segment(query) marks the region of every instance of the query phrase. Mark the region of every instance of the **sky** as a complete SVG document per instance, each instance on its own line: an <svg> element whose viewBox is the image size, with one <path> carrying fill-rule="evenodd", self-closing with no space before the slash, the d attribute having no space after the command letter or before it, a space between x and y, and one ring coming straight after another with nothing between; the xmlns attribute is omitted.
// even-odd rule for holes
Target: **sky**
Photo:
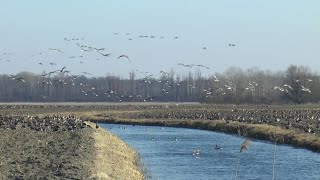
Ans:
<svg viewBox="0 0 320 180"><path fill-rule="evenodd" d="M222 72L232 66L240 67L244 69L254 67L265 70L277 71L286 69L290 64L305 65L316 71L320 70L320 0L303 1L299 0L270 0L266 1L236 0L140 0L133 1L127 0L58 0L52 1L30 0L26 1L10 0L0 0L0 74L11 74L23 71L38 73L59 69L65 66L73 74L88 72L96 76L103 76L110 74L128 78L130 70L138 70L159 76L161 70L168 71L173 70L179 74L199 70L205 74L213 74L217 72ZM96 52L83 52L76 44L106 48L105 53L111 53L110 57L105 57ZM177 63L192 64L201 64L211 68L185 68ZM125 58L116 59L123 54L128 55L132 63ZM78 38L80 41L65 41L64 38ZM63 53L48 49L54 48L61 49ZM140 35L149 36L148 38L139 38ZM233 48L228 44L236 44ZM67 58L71 56L77 56L77 58Z"/></svg>

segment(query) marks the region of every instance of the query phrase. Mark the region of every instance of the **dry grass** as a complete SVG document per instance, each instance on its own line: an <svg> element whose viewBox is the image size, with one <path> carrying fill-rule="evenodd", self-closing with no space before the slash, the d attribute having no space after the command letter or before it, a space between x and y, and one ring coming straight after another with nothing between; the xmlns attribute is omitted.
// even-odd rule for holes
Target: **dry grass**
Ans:
<svg viewBox="0 0 320 180"><path fill-rule="evenodd" d="M136 180L145 179L141 169L139 169L138 160L138 156L134 150L124 143L117 137L107 132L101 128L100 128L93 132L93 136L95 143L95 152L94 156L96 157L94 161L95 167L92 167L93 175L92 173L92 178L97 179L132 179ZM90 126L95 127L95 123L91 123Z"/></svg>

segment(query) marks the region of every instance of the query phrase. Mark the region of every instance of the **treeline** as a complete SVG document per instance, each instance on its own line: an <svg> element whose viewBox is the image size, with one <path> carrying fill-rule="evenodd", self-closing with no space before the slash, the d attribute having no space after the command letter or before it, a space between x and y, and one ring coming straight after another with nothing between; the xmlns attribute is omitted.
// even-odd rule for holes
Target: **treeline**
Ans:
<svg viewBox="0 0 320 180"><path fill-rule="evenodd" d="M222 103L243 104L241 103L256 104L261 103L266 104L277 103L275 104L290 103L318 103L320 99L320 86L318 73L312 72L310 68L306 66L301 66L291 65L284 71L276 72L261 70L253 68L245 70L235 67L231 67L224 72L208 76L204 76L199 69L193 73L189 73L182 75L177 74L172 70L169 72L161 72L161 77L155 79L152 75L147 74L142 78L137 78L137 72L133 71L129 73L129 78L123 78L111 75L104 77L87 77L83 75L74 76L69 73L57 73L50 76L25 72L14 75L0 75L0 101L3 102L120 102L141 102L148 101L166 102L170 101L177 102L193 102Z"/></svg>

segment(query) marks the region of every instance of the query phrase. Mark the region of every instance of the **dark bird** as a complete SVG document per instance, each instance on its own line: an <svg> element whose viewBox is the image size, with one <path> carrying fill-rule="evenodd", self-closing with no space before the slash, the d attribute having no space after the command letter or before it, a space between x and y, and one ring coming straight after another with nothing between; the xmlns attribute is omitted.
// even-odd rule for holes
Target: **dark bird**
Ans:
<svg viewBox="0 0 320 180"><path fill-rule="evenodd" d="M110 53L104 54L104 53L98 51L99 53L100 54L105 57L108 57L112 54Z"/></svg>
<svg viewBox="0 0 320 180"><path fill-rule="evenodd" d="M81 50L85 52L86 51L91 51L94 50L90 47L84 46L86 45L80 45L78 42L77 45ZM84 49L87 48L89 49Z"/></svg>
<svg viewBox="0 0 320 180"><path fill-rule="evenodd" d="M65 66L59 71L62 72L63 72L63 71L66 67Z"/></svg>
<svg viewBox="0 0 320 180"><path fill-rule="evenodd" d="M177 64L185 67L187 67L191 68L195 65L191 64L187 64L179 63Z"/></svg>
<svg viewBox="0 0 320 180"><path fill-rule="evenodd" d="M60 70L55 70L57 71L52 71L47 74L49 76L54 73L58 72Z"/></svg>
<svg viewBox="0 0 320 180"><path fill-rule="evenodd" d="M99 127L96 122L96 129L100 128Z"/></svg>
<svg viewBox="0 0 320 180"><path fill-rule="evenodd" d="M103 51L107 49L105 48L94 48L95 50L99 52L99 51Z"/></svg>
<svg viewBox="0 0 320 180"><path fill-rule="evenodd" d="M80 72L87 75L93 75L93 74L86 72Z"/></svg>
<svg viewBox="0 0 320 180"><path fill-rule="evenodd" d="M240 150L240 154L241 153L245 150L249 149L249 141L250 140L246 139L245 140L241 146Z"/></svg>
<svg viewBox="0 0 320 180"><path fill-rule="evenodd" d="M125 58L126 58L131 62L130 58L126 55L121 55L116 59Z"/></svg>
<svg viewBox="0 0 320 180"><path fill-rule="evenodd" d="M195 66L202 67L207 69L211 69L209 67L199 64Z"/></svg>
<svg viewBox="0 0 320 180"><path fill-rule="evenodd" d="M221 147L216 144L215 147L216 150L219 150L223 148Z"/></svg>
<svg viewBox="0 0 320 180"><path fill-rule="evenodd" d="M54 51L60 52L61 53L65 53L61 50L56 48L49 48L49 50Z"/></svg>

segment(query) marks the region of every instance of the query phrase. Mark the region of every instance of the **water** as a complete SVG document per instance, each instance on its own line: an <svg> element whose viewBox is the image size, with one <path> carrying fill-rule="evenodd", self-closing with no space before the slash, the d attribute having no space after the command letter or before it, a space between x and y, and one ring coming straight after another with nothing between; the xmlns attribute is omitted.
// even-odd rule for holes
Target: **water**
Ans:
<svg viewBox="0 0 320 180"><path fill-rule="evenodd" d="M239 154L240 147L244 140L244 138L225 134L200 130L178 128L160 127L140 126L105 124L99 124L118 136L128 144L137 150L142 158L142 162L147 169L152 179L169 180L185 180L234 179L237 163L240 153ZM319 154L306 150L283 145L276 145L275 179L304 179L320 179L320 158ZM272 179L273 156L274 144L260 141L251 141L249 149L241 153L237 179L268 179ZM199 155L195 156L191 153L198 148L200 151ZM215 149L216 144L222 147L222 149Z"/></svg>

